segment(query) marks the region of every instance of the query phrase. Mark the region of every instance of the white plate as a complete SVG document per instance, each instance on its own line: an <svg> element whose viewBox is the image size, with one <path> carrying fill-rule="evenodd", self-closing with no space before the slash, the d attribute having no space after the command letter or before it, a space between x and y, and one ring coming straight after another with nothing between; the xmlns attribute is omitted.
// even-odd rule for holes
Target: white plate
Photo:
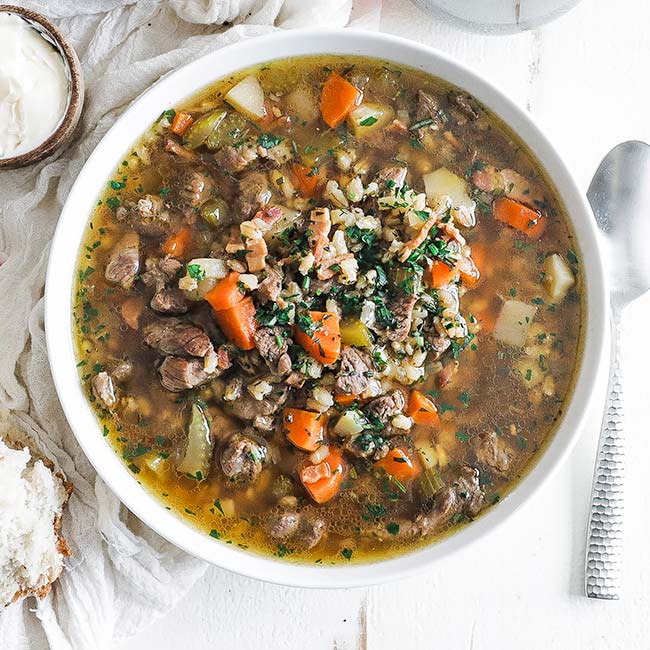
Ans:
<svg viewBox="0 0 650 650"><path fill-rule="evenodd" d="M587 203L555 149L524 111L482 78L450 57L427 47L388 35L344 30L338 31L286 31L233 45L203 57L165 76L126 110L94 150L69 193L52 244L46 284L45 312L47 341L52 374L64 410L79 443L101 477L131 511L166 539L196 556L214 564L248 576L286 585L329 588L367 585L410 575L483 537L531 497L567 457L575 441L592 394L603 347L606 310L603 274L592 215ZM212 538L166 509L163 504L143 488L103 437L97 420L84 395L78 375L73 345L72 301L78 251L88 219L106 183L127 152L163 110L178 104L201 88L241 68L278 58L318 54L347 54L377 57L424 70L469 91L514 129L535 154L557 188L571 218L582 255L582 272L586 281L585 354L578 373L574 394L551 444L521 484L507 498L466 527L442 541L393 559L363 564L338 565L334 567L298 564L253 554Z"/></svg>

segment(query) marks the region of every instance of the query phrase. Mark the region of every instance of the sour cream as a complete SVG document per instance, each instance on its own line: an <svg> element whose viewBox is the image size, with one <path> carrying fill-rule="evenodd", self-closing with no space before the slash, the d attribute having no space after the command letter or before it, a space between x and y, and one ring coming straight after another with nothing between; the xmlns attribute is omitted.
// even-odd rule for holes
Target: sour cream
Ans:
<svg viewBox="0 0 650 650"><path fill-rule="evenodd" d="M69 82L65 64L62 57L51 44L42 37L39 32L18 16L0 11L0 158L9 158L31 151L50 136L61 122L68 104Z"/></svg>

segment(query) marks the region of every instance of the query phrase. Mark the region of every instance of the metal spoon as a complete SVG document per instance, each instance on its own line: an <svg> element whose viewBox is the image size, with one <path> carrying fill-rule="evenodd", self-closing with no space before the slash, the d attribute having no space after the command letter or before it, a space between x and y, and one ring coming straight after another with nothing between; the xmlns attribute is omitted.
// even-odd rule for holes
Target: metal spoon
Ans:
<svg viewBox="0 0 650 650"><path fill-rule="evenodd" d="M589 598L620 599L621 589L625 439L623 429L623 400L620 343L620 317L625 306L650 290L650 256L647 251L647 244L650 239L650 146L642 142L628 141L618 145L605 156L593 178L587 194L598 225L604 236L610 286L612 348L606 408L601 427L596 467L593 481L585 567L585 593Z"/></svg>

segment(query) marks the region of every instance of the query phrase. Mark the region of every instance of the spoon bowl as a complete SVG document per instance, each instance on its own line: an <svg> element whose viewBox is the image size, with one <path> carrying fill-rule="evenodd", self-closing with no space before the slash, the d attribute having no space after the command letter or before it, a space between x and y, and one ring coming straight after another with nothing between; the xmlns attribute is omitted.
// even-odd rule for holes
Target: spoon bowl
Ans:
<svg viewBox="0 0 650 650"><path fill-rule="evenodd" d="M639 297L650 289L650 256L647 251L650 240L650 146L640 141L628 141L615 146L603 160L595 174L588 190L588 196L598 225L605 238L606 258L610 282L610 287L613 309L619 309Z"/></svg>

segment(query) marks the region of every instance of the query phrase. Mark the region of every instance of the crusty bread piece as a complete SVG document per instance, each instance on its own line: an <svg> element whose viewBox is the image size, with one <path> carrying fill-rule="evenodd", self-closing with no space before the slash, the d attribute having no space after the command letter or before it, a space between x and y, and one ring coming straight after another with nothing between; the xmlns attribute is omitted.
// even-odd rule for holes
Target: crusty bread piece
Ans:
<svg viewBox="0 0 650 650"><path fill-rule="evenodd" d="M71 553L61 534L61 521L63 510L71 491L71 486L55 471L51 462L39 456L32 441L13 431L0 431L0 608L29 595L44 597L63 570L63 557Z"/></svg>

